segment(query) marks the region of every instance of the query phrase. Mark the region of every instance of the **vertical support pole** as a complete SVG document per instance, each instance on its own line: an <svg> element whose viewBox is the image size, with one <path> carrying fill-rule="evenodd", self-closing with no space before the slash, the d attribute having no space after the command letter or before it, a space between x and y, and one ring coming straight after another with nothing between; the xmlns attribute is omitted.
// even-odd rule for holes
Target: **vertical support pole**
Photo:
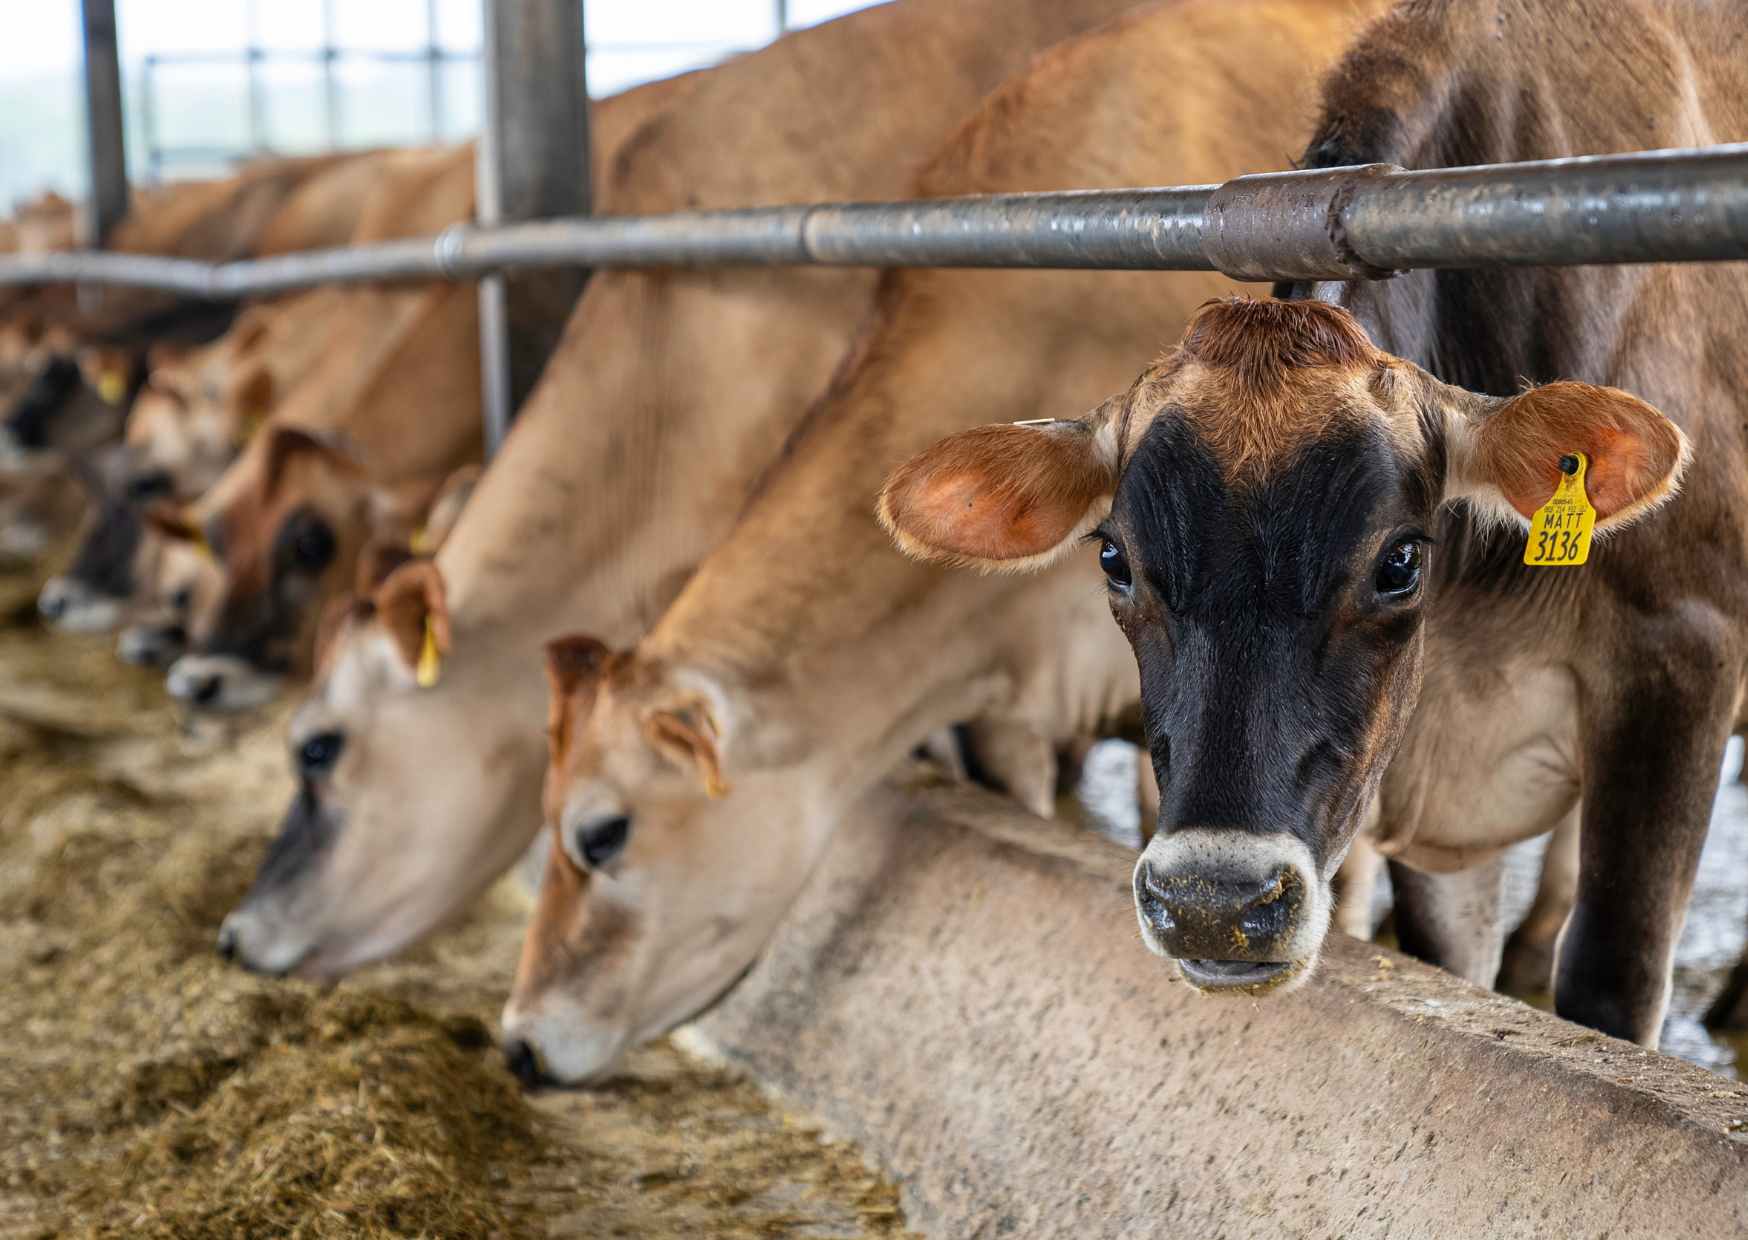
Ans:
<svg viewBox="0 0 1748 1240"><path fill-rule="evenodd" d="M321 54L323 81L323 98L324 124L327 147L331 150L340 146L340 100L336 69L337 52L335 36L335 0L323 0L323 36Z"/></svg>
<svg viewBox="0 0 1748 1240"><path fill-rule="evenodd" d="M87 148L91 203L90 220L92 244L101 246L115 224L127 213L129 194L123 122L123 106L114 0L82 0Z"/></svg>
<svg viewBox="0 0 1748 1240"><path fill-rule="evenodd" d="M789 0L775 0L775 37L780 38L788 31L790 19L789 10Z"/></svg>
<svg viewBox="0 0 1748 1240"><path fill-rule="evenodd" d="M484 225L588 213L590 160L582 0L483 0L482 123L476 158L477 218ZM560 335L587 273L562 268L482 278L479 287L483 402L488 456L501 445L514 411L532 388Z"/></svg>
<svg viewBox="0 0 1748 1240"><path fill-rule="evenodd" d="M148 53L142 60L139 84L138 104L140 109L139 131L145 147L146 177L148 183L156 183L161 179L162 153L158 131L155 93L157 88L157 57Z"/></svg>
<svg viewBox="0 0 1748 1240"><path fill-rule="evenodd" d="M246 72L248 144L252 154L260 154L266 147L265 95L261 72L264 57L260 37L260 19L259 0L249 0L246 14L248 43L245 49Z"/></svg>
<svg viewBox="0 0 1748 1240"><path fill-rule="evenodd" d="M441 142L444 131L444 112L443 53L439 33L438 0L427 0L426 10L427 32L427 101L430 136L434 144Z"/></svg>

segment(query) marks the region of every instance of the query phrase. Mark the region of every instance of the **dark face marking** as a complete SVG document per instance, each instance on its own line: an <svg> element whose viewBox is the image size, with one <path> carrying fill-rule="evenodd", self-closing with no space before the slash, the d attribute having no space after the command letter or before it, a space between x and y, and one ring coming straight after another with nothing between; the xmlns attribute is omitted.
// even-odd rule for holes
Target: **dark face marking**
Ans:
<svg viewBox="0 0 1748 1240"><path fill-rule="evenodd" d="M235 656L264 671L276 674L290 673L296 656L296 648L311 601L317 596L322 576L338 556L339 540L332 524L315 507L305 504L294 509L283 519L268 549L266 583L241 581L228 592L221 603L213 630L202 646L201 654ZM223 554L216 529L210 539L216 554Z"/></svg>
<svg viewBox="0 0 1748 1240"><path fill-rule="evenodd" d="M256 877L242 903L243 908L264 896L308 879L337 836L337 825L321 804L313 781L303 780L264 858Z"/></svg>
<svg viewBox="0 0 1748 1240"><path fill-rule="evenodd" d="M115 600L130 600L136 588L135 565L144 530L142 506L125 493L118 495L101 495L94 521L83 538L67 575L98 595Z"/></svg>
<svg viewBox="0 0 1748 1240"><path fill-rule="evenodd" d="M1150 748L1161 791L1160 834L1188 828L1292 836L1303 842L1320 868L1351 840L1369 783L1381 771L1389 720L1411 707L1421 648L1420 583L1407 583L1406 561L1422 569L1429 555L1423 540L1433 501L1421 470L1407 463L1382 427L1361 417L1336 435L1312 440L1253 479L1233 481L1185 418L1168 408L1144 434L1119 484L1107 532L1132 574L1133 585L1112 587L1112 610L1137 653Z"/></svg>
<svg viewBox="0 0 1748 1240"><path fill-rule="evenodd" d="M83 387L83 380L77 362L63 355L55 355L41 366L6 417L5 430L18 446L28 451L44 451L54 446L57 416Z"/></svg>

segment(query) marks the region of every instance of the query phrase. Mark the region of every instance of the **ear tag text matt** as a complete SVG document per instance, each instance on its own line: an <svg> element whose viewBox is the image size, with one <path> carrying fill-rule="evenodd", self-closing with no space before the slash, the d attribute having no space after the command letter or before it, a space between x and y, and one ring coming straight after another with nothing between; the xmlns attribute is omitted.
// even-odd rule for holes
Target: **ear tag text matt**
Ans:
<svg viewBox="0 0 1748 1240"><path fill-rule="evenodd" d="M430 689L439 682L441 660L437 645L431 619L428 615L424 622L424 634L419 657L416 668L416 682L421 689Z"/></svg>
<svg viewBox="0 0 1748 1240"><path fill-rule="evenodd" d="M1588 558L1596 516L1584 487L1589 460L1583 453L1572 453L1560 459L1561 477L1555 493L1533 516L1524 558L1525 565L1539 567L1583 565Z"/></svg>

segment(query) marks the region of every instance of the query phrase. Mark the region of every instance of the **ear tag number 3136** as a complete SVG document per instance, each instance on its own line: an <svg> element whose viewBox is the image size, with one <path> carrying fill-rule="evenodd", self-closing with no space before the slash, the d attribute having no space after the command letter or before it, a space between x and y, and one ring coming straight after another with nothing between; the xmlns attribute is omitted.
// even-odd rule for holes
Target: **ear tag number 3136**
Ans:
<svg viewBox="0 0 1748 1240"><path fill-rule="evenodd" d="M1585 489L1588 460L1583 453L1573 453L1560 459L1561 477L1555 493L1533 516L1524 558L1526 566L1581 566L1588 558L1596 516Z"/></svg>

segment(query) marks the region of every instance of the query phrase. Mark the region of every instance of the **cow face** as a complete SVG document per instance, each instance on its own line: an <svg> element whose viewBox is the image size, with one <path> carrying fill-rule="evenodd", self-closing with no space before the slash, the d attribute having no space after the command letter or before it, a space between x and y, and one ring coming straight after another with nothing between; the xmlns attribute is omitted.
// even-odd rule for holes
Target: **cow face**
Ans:
<svg viewBox="0 0 1748 1240"><path fill-rule="evenodd" d="M121 350L92 348L80 351L50 350L36 361L29 379L0 422L0 468L9 473L40 469L47 461L64 460L91 451L117 436L143 373L140 359Z"/></svg>
<svg viewBox="0 0 1748 1240"><path fill-rule="evenodd" d="M625 1048L666 1031L710 1006L747 970L808 870L818 850L803 836L826 815L811 815L792 803L760 805L760 776L750 774L731 797L724 766L735 759L727 700L708 676L608 650L590 637L569 637L549 646L549 766L543 794L550 853L502 1025L509 1064L526 1083L588 1081L606 1072Z"/></svg>
<svg viewBox="0 0 1748 1240"><path fill-rule="evenodd" d="M188 538L209 546L224 578L209 621L192 633L192 650L171 667L166 683L173 697L209 711L251 709L274 698L287 678L308 669L323 603L351 585L358 554L372 535L407 521L400 499L374 488L361 465L337 444L300 428L271 428L259 456L244 462L261 466L226 493L216 511L192 511L186 524Z"/></svg>
<svg viewBox="0 0 1748 1240"><path fill-rule="evenodd" d="M252 888L221 929L220 951L253 970L331 979L402 949L457 916L523 852L539 825L539 776L544 755L537 731L532 737L493 719L539 709L538 676L527 693L512 669L529 661L525 650L502 650L489 631L470 639L451 632L441 571L429 561L404 564L365 598L337 602L332 610L312 690L290 723L290 756L299 787ZM519 740L482 748L480 731ZM467 645L467 658L450 659L458 640Z"/></svg>
<svg viewBox="0 0 1748 1240"><path fill-rule="evenodd" d="M1619 527L1671 495L1687 449L1679 429L1646 404L1622 392L1563 382L1504 399L1473 395L1378 351L1346 312L1320 303L1230 301L1203 308L1179 347L1086 421L984 428L945 441L896 472L882 498L881 517L909 552L997 569L1044 564L1089 531L1107 576L1111 609L1138 657L1149 744L1161 794L1158 829L1133 874L1142 938L1198 988L1252 993L1297 984L1314 966L1329 920L1331 883L1418 700L1428 601L1437 588L1439 508L1464 499L1478 520L1517 528L1555 492L1564 455L1586 453L1598 531Z"/></svg>
<svg viewBox="0 0 1748 1240"><path fill-rule="evenodd" d="M125 662L148 667L166 668L186 650L189 632L208 621L221 580L216 563L199 546L184 539L157 535L154 527L148 526L140 584L128 623L117 638L117 654Z"/></svg>

